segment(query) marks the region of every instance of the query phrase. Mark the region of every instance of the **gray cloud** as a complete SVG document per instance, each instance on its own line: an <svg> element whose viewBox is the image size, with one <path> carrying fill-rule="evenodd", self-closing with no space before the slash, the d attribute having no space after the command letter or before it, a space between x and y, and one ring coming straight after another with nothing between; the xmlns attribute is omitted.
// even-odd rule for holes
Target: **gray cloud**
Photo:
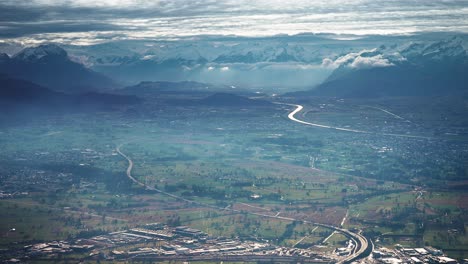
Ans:
<svg viewBox="0 0 468 264"><path fill-rule="evenodd" d="M39 22L41 23L31 22L23 23L20 25L16 23L2 23L3 30L0 31L0 37L18 37L31 34L46 33L65 33L63 32L73 33L95 31L105 32L108 31L122 30L123 27L110 24L102 23L98 22L90 23L85 23L77 21L49 21L45 22Z"/></svg>
<svg viewBox="0 0 468 264"><path fill-rule="evenodd" d="M402 34L433 31L451 31L468 32L468 2L463 0L430 1L424 0L396 0L392 1L376 0L338 0L320 1L298 0L293 1L277 0L158 0L154 1L132 0L113 1L109 0L33 0L27 1L5 0L0 3L0 38L19 38L25 40L66 40L72 38L87 38L92 41L96 34L117 36L133 39L158 39L184 36L205 35L221 35L266 36L278 34L296 34L306 32L348 34Z"/></svg>

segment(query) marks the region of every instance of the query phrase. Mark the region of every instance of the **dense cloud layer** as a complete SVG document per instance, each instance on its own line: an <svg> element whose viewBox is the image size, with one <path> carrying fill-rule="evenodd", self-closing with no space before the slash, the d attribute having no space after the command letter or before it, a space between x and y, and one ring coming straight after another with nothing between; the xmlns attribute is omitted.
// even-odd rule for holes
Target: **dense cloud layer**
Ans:
<svg viewBox="0 0 468 264"><path fill-rule="evenodd" d="M9 38L18 38L24 41L52 41L73 42L79 40L78 44L116 39L169 38L186 36L211 35L265 36L279 34L295 34L304 32L350 34L399 34L430 31L455 31L468 32L468 2L459 0L436 1L416 0L397 0L393 1L375 0L361 0L353 1L343 0L313 1L297 0L293 1L265 0L254 1L240 0L175 0L146 1L136 0L102 1L80 0L37 0L27 1L5 0L0 3L0 37L4 39Z"/></svg>
<svg viewBox="0 0 468 264"><path fill-rule="evenodd" d="M329 68L337 68L341 66L358 69L363 69L379 67L387 67L395 65L391 61L382 54L380 54L376 49L371 50L364 50L360 52L350 53L340 57L335 60L329 58L325 58L322 63L322 66ZM399 60L403 60L402 56Z"/></svg>

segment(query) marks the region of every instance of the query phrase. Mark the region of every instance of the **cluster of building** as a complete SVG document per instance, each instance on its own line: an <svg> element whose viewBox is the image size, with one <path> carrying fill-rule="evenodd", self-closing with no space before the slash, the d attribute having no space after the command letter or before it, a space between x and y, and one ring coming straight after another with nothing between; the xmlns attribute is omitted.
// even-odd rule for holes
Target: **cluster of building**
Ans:
<svg viewBox="0 0 468 264"><path fill-rule="evenodd" d="M28 196L30 192L37 192L46 191L51 192L63 189L64 186L71 186L73 177L71 173L59 173L51 171L38 170L25 167L20 167L18 168L14 167L12 168L6 168L9 170L0 173L0 184L1 188L0 193L0 198L4 199Z"/></svg>
<svg viewBox="0 0 468 264"><path fill-rule="evenodd" d="M421 263L442 264L456 264L459 262L456 260L445 256L441 250L432 247L416 248L406 248L396 244L395 249L390 249L382 247L378 249L373 251L372 255L374 259L381 263L395 264L404 263L423 264Z"/></svg>
<svg viewBox="0 0 468 264"><path fill-rule="evenodd" d="M346 256L351 255L356 246L352 240L348 240L346 243L346 247L341 247L336 249L335 252L338 256Z"/></svg>
<svg viewBox="0 0 468 264"><path fill-rule="evenodd" d="M29 258L33 258L36 256L50 255L54 255L68 253L73 253L85 252L93 249L96 245L88 244L84 244L82 240L77 240L73 243L65 241L54 241L46 243L40 243L29 245L24 246L24 252L23 257Z"/></svg>
<svg viewBox="0 0 468 264"><path fill-rule="evenodd" d="M270 256L287 257L312 258L318 261L329 261L329 259L317 254L311 250L280 247L274 246L268 243L255 241L242 241L235 239L231 239L220 237L211 237L207 234L199 230L185 226L180 226L173 228L157 223L152 223L141 227L119 232L112 233L95 237L89 240L102 243L107 243L109 246L123 244L135 244L153 241L157 245L152 247L137 247L125 250L113 249L106 258L110 259L143 258L172 259L170 258L194 258L202 256L215 258L226 256Z"/></svg>
<svg viewBox="0 0 468 264"><path fill-rule="evenodd" d="M30 194L27 192L5 192L1 190L0 191L0 199L4 199L18 197L22 197L27 196Z"/></svg>
<svg viewBox="0 0 468 264"><path fill-rule="evenodd" d="M255 258L259 260L276 258L300 260L304 259L317 262L334 262L336 258L323 256L309 249L288 248L275 246L263 241L245 241L222 237L213 237L199 230L185 226L171 227L158 223L151 223L132 229L96 236L86 239L78 239L71 241L58 241L47 243L40 243L26 246L20 254L22 260L38 257L45 258L53 258L60 254L78 253L83 258L100 258L109 260L118 259L152 259L157 261L161 260L184 259L246 259Z"/></svg>

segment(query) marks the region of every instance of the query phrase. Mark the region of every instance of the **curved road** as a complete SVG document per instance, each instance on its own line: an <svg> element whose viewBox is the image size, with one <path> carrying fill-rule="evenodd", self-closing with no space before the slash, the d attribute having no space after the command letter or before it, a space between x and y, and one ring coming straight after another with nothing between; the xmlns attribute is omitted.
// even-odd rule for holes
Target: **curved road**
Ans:
<svg viewBox="0 0 468 264"><path fill-rule="evenodd" d="M412 135L401 134L387 133L379 133L361 130L345 128L325 125L314 123L304 121L296 118L295 115L301 111L305 108L301 105L296 104L280 103L276 103L279 104L297 107L296 108L296 109L289 113L288 116L289 119L295 122L310 126L318 127L327 129L331 129L341 131L351 132L355 133L370 134L387 136L402 137L409 138L430 139L434 139L431 137Z"/></svg>
<svg viewBox="0 0 468 264"><path fill-rule="evenodd" d="M283 105L288 105L298 107L288 115L288 118L293 121L296 122L307 125L312 126L323 128L332 129L336 130L352 132L357 133L370 133L370 132L359 130L350 129L338 127L323 125L315 123L312 123L300 120L294 117L298 112L302 111L304 107L301 105L289 104L285 104Z"/></svg>
<svg viewBox="0 0 468 264"><path fill-rule="evenodd" d="M243 212L240 210L229 208L224 208L204 203L186 199L182 197L169 193L153 187L148 186L134 178L131 173L134 165L134 162L125 154L121 151L121 147L126 143L122 143L116 148L116 152L126 159L128 162L128 166L126 172L127 177L133 182L147 190L149 190L157 192L173 198L179 200L185 201L185 202L202 206L214 209L221 210L229 211L237 213L245 213L249 214L268 218L272 218L280 220L292 221L296 221L300 222L304 224L309 224L324 227L343 234L354 242L356 246L351 254L345 258L337 262L338 264L345 263L350 263L355 260L366 257L369 255L368 249L370 245L367 240L362 234L354 233L346 229L329 225L318 223L313 222L305 220L299 220L294 218L278 216L252 212Z"/></svg>

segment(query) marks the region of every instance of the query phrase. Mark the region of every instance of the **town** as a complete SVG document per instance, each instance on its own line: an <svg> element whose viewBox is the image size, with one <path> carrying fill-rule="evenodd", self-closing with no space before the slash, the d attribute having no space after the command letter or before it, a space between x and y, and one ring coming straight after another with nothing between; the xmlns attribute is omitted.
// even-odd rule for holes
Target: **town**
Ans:
<svg viewBox="0 0 468 264"><path fill-rule="evenodd" d="M59 258L65 261L113 260L120 261L125 260L142 261L146 260L153 261L240 261L244 262L261 261L312 263L346 263L344 257L349 256L355 246L351 240L347 241L347 246L342 248L336 248L332 254L320 253L317 247L303 248L275 246L267 241L250 241L237 238L215 237L209 235L200 230L184 226L172 227L159 223L150 223L132 229L94 236L89 238L66 241L56 241L27 245L14 253L9 253L12 257L5 262L13 263L31 260L51 260ZM396 244L392 249L385 247L377 247L364 259L364 263L380 263L391 264L410 263L414 264L425 263L431 263L458 264L457 260L447 257L442 251L429 246L422 248L408 248ZM468 263L467 259L462 263Z"/></svg>

